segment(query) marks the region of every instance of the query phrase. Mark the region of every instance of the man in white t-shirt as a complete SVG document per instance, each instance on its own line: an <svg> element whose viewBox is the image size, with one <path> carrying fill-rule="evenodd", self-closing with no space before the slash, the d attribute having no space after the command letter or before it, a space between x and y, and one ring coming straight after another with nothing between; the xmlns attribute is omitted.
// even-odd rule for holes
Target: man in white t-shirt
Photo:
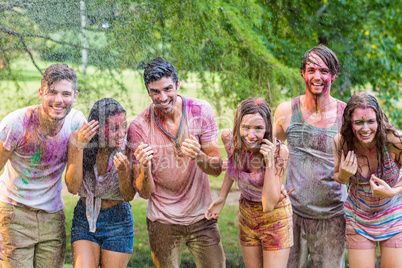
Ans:
<svg viewBox="0 0 402 268"><path fill-rule="evenodd" d="M73 69L64 64L53 64L47 68L42 78L39 94L42 104L23 108L9 114L0 122L0 170L4 169L4 173L0 178L0 258L2 267L63 267L64 262L66 241L64 206L61 194L62 184L61 176L67 161L67 146L70 135L74 130L79 129L86 120L83 114L71 107L78 97L77 86L77 77Z"/></svg>

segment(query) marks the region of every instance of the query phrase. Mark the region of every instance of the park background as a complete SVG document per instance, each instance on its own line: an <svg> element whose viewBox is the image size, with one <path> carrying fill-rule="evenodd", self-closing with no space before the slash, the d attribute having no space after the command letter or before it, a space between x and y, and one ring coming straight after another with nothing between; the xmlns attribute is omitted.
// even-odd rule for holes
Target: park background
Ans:
<svg viewBox="0 0 402 268"><path fill-rule="evenodd" d="M172 62L178 70L182 83L181 94L208 100L214 109L220 132L233 126L234 111L240 101L251 96L263 97L274 110L279 103L304 93L305 87L299 72L302 56L309 49L320 44L326 45L336 53L341 65L341 71L331 89L333 96L346 102L355 91L367 91L375 95L380 101L391 122L400 129L402 125L401 79L402 75L402 0L314 0L248 0L171 1L149 0L138 1L122 0L109 1L101 0L66 1L56 0L17 0L13 1L0 1L0 93L1 98L0 119L15 109L39 103L38 90L42 73L49 64L57 62L67 63L77 71L79 79L79 97L74 107L84 112L86 116L95 101L103 97L113 97L126 108L129 122L151 103L141 77L144 64L155 57L160 56ZM235 200L226 206L219 219L219 224L226 254L228 267L244 267L237 235L237 205ZM131 202L135 221L135 236L134 251L128 267L152 267L145 221L146 200L136 199ZM77 198L68 193L64 195L68 236L70 231L72 215ZM214 194L218 193L223 177L209 179ZM182 260L182 267L194 267L189 252L185 251ZM71 248L69 243L65 267L72 267ZM226 155L222 147L222 157Z"/></svg>

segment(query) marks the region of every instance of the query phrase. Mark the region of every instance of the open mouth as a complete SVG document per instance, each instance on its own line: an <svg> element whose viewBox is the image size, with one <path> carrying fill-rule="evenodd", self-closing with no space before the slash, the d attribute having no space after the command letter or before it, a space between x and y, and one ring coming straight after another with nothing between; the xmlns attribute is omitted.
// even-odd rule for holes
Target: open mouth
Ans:
<svg viewBox="0 0 402 268"><path fill-rule="evenodd" d="M159 105L160 107L164 107L168 106L171 102L171 100L164 102L159 102Z"/></svg>
<svg viewBox="0 0 402 268"><path fill-rule="evenodd" d="M52 109L56 111L61 111L65 110L65 107L59 107L51 106Z"/></svg>
<svg viewBox="0 0 402 268"><path fill-rule="evenodd" d="M360 135L363 139L367 139L367 138L371 137L372 133L360 133Z"/></svg>
<svg viewBox="0 0 402 268"><path fill-rule="evenodd" d="M253 141L244 140L244 142L245 142L247 146L252 146L250 147L254 146L257 146L258 145L258 141L257 140Z"/></svg>
<svg viewBox="0 0 402 268"><path fill-rule="evenodd" d="M323 86L323 83L318 84L320 83L312 83L313 86Z"/></svg>
<svg viewBox="0 0 402 268"><path fill-rule="evenodd" d="M116 144L120 147L124 144L124 139L119 139L121 140L116 140Z"/></svg>

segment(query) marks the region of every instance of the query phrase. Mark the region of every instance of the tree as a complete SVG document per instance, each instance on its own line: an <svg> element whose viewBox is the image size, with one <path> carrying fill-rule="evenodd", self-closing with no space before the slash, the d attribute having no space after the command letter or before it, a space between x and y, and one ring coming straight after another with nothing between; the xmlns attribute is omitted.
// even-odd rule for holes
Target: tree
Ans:
<svg viewBox="0 0 402 268"><path fill-rule="evenodd" d="M112 69L137 68L157 56L165 57L176 65L182 79L188 77L189 72L195 72L203 83L202 91L220 111L222 101L226 107L235 108L240 101L250 96L264 97L274 107L282 100L291 98L304 91L304 86L298 70L303 55L306 50L319 44L327 45L338 54L342 67L342 72L333 87L334 95L346 101L353 91L365 90L369 85L381 100L387 113L396 123L401 122L401 110L395 108L400 96L402 67L401 32L401 0L368 0L303 1L287 0L242 0L178 1L162 0L134 2L126 0L112 1L86 0L86 5L89 24L85 29L88 34L89 63L112 74ZM40 51L42 55L68 52L69 59L79 61L81 45L76 36L80 31L79 2L58 2L49 9L49 0L14 1L11 9L9 2L0 2L0 13L15 17L15 22L1 23L0 44L15 42L7 47L18 53L30 51ZM15 55L4 50L0 56L9 60ZM46 40L38 43L37 39Z"/></svg>

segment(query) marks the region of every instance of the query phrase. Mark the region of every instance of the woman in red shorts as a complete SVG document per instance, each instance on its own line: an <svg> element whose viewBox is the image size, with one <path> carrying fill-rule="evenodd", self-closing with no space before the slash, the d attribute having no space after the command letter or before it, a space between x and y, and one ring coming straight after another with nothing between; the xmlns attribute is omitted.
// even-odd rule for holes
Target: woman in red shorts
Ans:
<svg viewBox="0 0 402 268"><path fill-rule="evenodd" d="M286 267L290 249L293 244L292 211L289 197L281 199L281 187L287 165L288 151L284 144L273 139L271 112L267 103L262 98L250 98L243 101L239 106L236 112L233 132L222 132L222 139L228 154L228 167L219 196L210 206L205 215L207 219L217 218L222 210L233 182L236 181L241 191L241 197L239 201L239 235L243 257L246 267Z"/></svg>

